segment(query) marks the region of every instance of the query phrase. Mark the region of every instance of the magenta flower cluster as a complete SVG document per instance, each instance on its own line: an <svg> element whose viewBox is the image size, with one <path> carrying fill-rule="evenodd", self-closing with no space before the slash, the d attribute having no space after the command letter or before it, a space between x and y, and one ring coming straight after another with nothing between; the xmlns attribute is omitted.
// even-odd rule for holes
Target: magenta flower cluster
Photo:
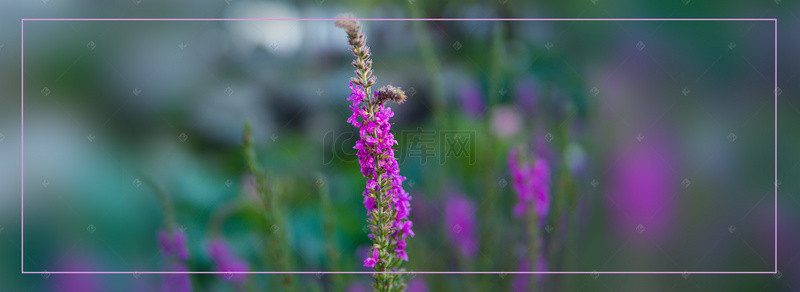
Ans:
<svg viewBox="0 0 800 292"><path fill-rule="evenodd" d="M355 146L362 174L367 180L363 194L365 207L370 215L378 210L376 198L370 194L385 194L392 212L390 237L396 242L395 252L397 257L407 261L406 244L405 239L409 236L413 237L414 233L411 229L413 223L409 220L411 196L401 187L406 178L399 174L399 167L392 148L397 142L391 132L391 125L388 121L394 114L391 108L382 103L373 103L365 102L366 94L362 86L350 82L350 88L352 92L348 98L353 103L349 106L353 113L347 121L359 130L360 140L356 142ZM377 253L363 261L365 267L374 267L378 257ZM375 92L375 98L368 101L377 100L379 92ZM374 233L369 236L374 239Z"/></svg>
<svg viewBox="0 0 800 292"><path fill-rule="evenodd" d="M542 218L547 216L551 201L550 186L550 169L548 164L545 159L535 159L533 165L526 161L520 161L517 149L512 149L509 154L508 162L508 166L512 176L512 185L518 196L517 203L513 209L513 214L518 217L523 216L529 209L533 208L535 214Z"/></svg>
<svg viewBox="0 0 800 292"><path fill-rule="evenodd" d="M245 282L247 278L247 274L231 273L229 272L244 272L248 271L248 267L247 263L237 258L231 251L227 243L221 239L213 239L208 246L208 251L217 271L225 272L230 274L221 275L226 280L233 282L241 283Z"/></svg>
<svg viewBox="0 0 800 292"><path fill-rule="evenodd" d="M170 260L171 268L172 271L187 271L186 261L188 260L189 254L186 244L186 239L185 234L181 231L176 229L170 233L163 230L159 232L158 237L159 244L162 254ZM173 291L184 292L192 290L191 281L188 274L170 274L165 276L163 284L162 291Z"/></svg>

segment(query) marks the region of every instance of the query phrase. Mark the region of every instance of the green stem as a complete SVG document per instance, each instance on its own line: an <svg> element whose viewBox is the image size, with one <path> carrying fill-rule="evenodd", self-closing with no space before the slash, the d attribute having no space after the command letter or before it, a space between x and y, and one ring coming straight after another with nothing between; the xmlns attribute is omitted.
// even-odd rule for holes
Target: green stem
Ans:
<svg viewBox="0 0 800 292"><path fill-rule="evenodd" d="M527 217L528 233L529 249L530 271L535 271L536 269L539 252L542 246L542 242L538 225L538 215L532 210L527 211ZM531 283L531 286L534 286L534 283ZM532 278L536 277L529 277Z"/></svg>
<svg viewBox="0 0 800 292"><path fill-rule="evenodd" d="M166 195L162 188L151 178L145 175L140 175L142 180L146 185L150 187L158 200L163 213L164 219L164 228L170 232L175 229L177 225L175 217L175 213L172 201L170 197Z"/></svg>
<svg viewBox="0 0 800 292"><path fill-rule="evenodd" d="M505 30L502 22L497 22L495 31L493 35L492 46L492 50L489 67L489 102L487 108L499 103L501 98L500 93L502 81L503 53L504 36Z"/></svg>

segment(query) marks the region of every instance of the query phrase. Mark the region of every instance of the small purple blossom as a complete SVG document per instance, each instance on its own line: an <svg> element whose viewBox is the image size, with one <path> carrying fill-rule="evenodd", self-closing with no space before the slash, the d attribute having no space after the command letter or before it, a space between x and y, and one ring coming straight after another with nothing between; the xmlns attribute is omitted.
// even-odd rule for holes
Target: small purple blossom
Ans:
<svg viewBox="0 0 800 292"><path fill-rule="evenodd" d="M517 149L512 149L509 154L508 164L512 177L512 185L517 193L518 197L517 203L514 207L513 212L515 216L519 217L526 213L528 209L533 208L536 214L541 218L547 217L551 199L550 190L550 169L548 164L545 159L536 159L531 167L529 162L519 160Z"/></svg>
<svg viewBox="0 0 800 292"><path fill-rule="evenodd" d="M223 239L213 239L208 246L208 251L217 271L226 272L244 272L248 271L248 267L247 263L239 259L232 253L228 244ZM232 274L220 275L223 279L233 282L244 283L247 279L247 274L231 273Z"/></svg>
<svg viewBox="0 0 800 292"><path fill-rule="evenodd" d="M445 223L448 229L447 233L451 244L455 245L462 256L469 257L473 257L478 249L478 241L475 234L475 213L476 209L473 203L468 199L459 194L452 194L446 203L445 208Z"/></svg>
<svg viewBox="0 0 800 292"><path fill-rule="evenodd" d="M366 258L363 263L364 267L374 267L378 260L379 256L379 250L377 249L372 249L372 256Z"/></svg>
<svg viewBox="0 0 800 292"><path fill-rule="evenodd" d="M407 245L408 244L404 241L398 241L397 244L397 248L395 249L395 253L396 251L398 257L406 261L408 261L408 256L405 250Z"/></svg>

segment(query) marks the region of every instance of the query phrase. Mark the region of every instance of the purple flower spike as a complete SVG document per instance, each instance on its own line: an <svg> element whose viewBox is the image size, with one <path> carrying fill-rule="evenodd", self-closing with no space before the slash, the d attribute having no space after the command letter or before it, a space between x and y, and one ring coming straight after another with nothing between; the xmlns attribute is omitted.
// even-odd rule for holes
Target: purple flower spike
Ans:
<svg viewBox="0 0 800 292"><path fill-rule="evenodd" d="M347 121L359 129L360 140L356 142L355 147L359 161L361 173L367 180L363 194L365 207L370 215L379 208L378 199L388 201L389 207L393 209L394 218L389 218L392 229L389 235L395 240L397 248L393 251L396 256L407 261L408 257L405 251L405 239L409 236L414 237L412 229L413 224L408 218L411 209L410 202L411 196L402 188L402 184L407 178L400 176L397 161L394 156L393 146L397 144L391 131L389 120L394 114L392 110L383 103L371 104L363 99L366 95L363 88L351 81L350 85L351 93L348 99L354 103L351 105L352 115ZM364 266L375 265L378 259L368 258L364 261ZM375 92L373 102L378 100L379 92ZM370 115L370 107L375 112ZM374 234L370 237L374 239Z"/></svg>
<svg viewBox="0 0 800 292"><path fill-rule="evenodd" d="M163 230L159 232L158 237L162 253L168 256L176 258L182 261L186 261L188 258L188 250L186 246L186 239L185 235L182 231L175 229L171 234L164 231Z"/></svg>
<svg viewBox="0 0 800 292"><path fill-rule="evenodd" d="M345 30L353 53L356 58L352 63L357 77L351 78L350 84L351 94L347 99L352 102L349 106L352 113L346 122L358 129L359 139L354 146L360 167L360 173L367 180L362 194L364 198L363 202L367 212L367 220L370 231L369 237L373 243L373 255L365 259L363 265L380 272L398 270L403 261L408 261L406 238L415 234L411 229L413 225L409 218L411 207L411 196L403 189L402 183L407 179L400 175L398 163L395 157L395 151L392 147L398 143L391 131L390 118L394 116L392 109L386 105L389 100L399 104L405 102L407 97L402 89L389 85L383 87L373 92L372 87L376 82L372 67L373 61L360 23L350 15L336 21L336 25ZM393 291L402 286L402 279L386 274L378 274L375 278L375 289L383 291Z"/></svg>
<svg viewBox="0 0 800 292"><path fill-rule="evenodd" d="M248 271L248 267L247 263L238 259L231 251L228 244L223 239L214 239L209 244L208 249L217 271L225 272L230 274L219 275L224 279L228 281L242 283L247 280L247 274L231 273L228 272L244 272Z"/></svg>
<svg viewBox="0 0 800 292"><path fill-rule="evenodd" d="M548 214L551 200L550 187L550 169L546 159L536 159L532 167L529 162L519 160L517 149L512 149L509 154L509 158L508 163L512 178L512 185L518 196L517 204L514 206L513 213L516 217L521 217L532 207L540 219L545 218Z"/></svg>
<svg viewBox="0 0 800 292"><path fill-rule="evenodd" d="M188 271L186 264L189 254L186 245L186 238L184 233L177 229L170 233L163 231L159 231L158 238L159 243L162 254L170 261L169 265L171 271L179 271L183 272ZM192 291L191 281L188 274L170 274L165 276L162 285L162 291L168 291L185 292Z"/></svg>

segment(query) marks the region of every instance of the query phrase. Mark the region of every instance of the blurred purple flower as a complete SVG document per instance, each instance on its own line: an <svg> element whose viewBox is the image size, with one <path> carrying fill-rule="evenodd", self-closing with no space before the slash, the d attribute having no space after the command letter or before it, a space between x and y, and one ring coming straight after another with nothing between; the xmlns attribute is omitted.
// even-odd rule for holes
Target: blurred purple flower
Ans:
<svg viewBox="0 0 800 292"><path fill-rule="evenodd" d="M545 258L545 253L539 253L541 254L537 257L536 266L536 271L543 272L548 270L548 264L546 256ZM546 275L547 274L537 274L537 278L539 281L543 280Z"/></svg>
<svg viewBox="0 0 800 292"><path fill-rule="evenodd" d="M473 117L480 117L483 113L486 107L481 91L480 87L476 83L472 82L464 82L460 88L459 96L460 98L462 110L470 116Z"/></svg>
<svg viewBox="0 0 800 292"><path fill-rule="evenodd" d="M214 239L208 244L209 253L217 271L226 272L244 272L248 271L248 267L247 263L239 259L232 253L228 244L223 239ZM246 282L247 278L247 274L230 273L232 274L220 275L224 280L241 283Z"/></svg>
<svg viewBox="0 0 800 292"><path fill-rule="evenodd" d="M476 209L474 205L471 201L460 194L454 192L450 197L446 203L445 208L445 225L448 229L448 234L451 244L457 247L462 256L470 258L474 256L478 249L478 241L475 232L475 213Z"/></svg>
<svg viewBox="0 0 800 292"><path fill-rule="evenodd" d="M518 274L514 279L512 283L512 291L529 291L529 279L531 279L531 275L523 274ZM540 272L547 271L547 261L545 257L540 254L536 261L536 269L532 271ZM518 266L518 271L530 271L530 264L527 259L523 259ZM536 279L541 282L544 278L545 274L536 274Z"/></svg>
<svg viewBox="0 0 800 292"><path fill-rule="evenodd" d="M529 291L528 287L530 275L524 274L517 274L512 281L512 285L511 290L516 292L520 292ZM518 267L518 271L529 271L530 267L530 263L524 259L520 261Z"/></svg>
<svg viewBox="0 0 800 292"><path fill-rule="evenodd" d="M353 284L352 284L345 290L348 292L368 292L371 290L364 287L365 286L355 283Z"/></svg>
<svg viewBox="0 0 800 292"><path fill-rule="evenodd" d="M192 291L192 286L191 281L188 274L168 274L164 276L162 287L162 291L167 292L185 292ZM174 263L169 271L177 271L184 272L188 271L187 267L182 263Z"/></svg>
<svg viewBox="0 0 800 292"><path fill-rule="evenodd" d="M642 238L636 235L645 235L658 239L664 239L673 220L671 196L681 181L675 179L669 164L670 158L670 148L657 137L650 137L644 142L639 142L623 148L615 154L616 162L612 166L612 174L608 204L611 209L613 223L622 234L637 238Z"/></svg>
<svg viewBox="0 0 800 292"><path fill-rule="evenodd" d="M415 278L408 283L406 292L425 292L429 291L427 286L424 280L417 278Z"/></svg>
<svg viewBox="0 0 800 292"><path fill-rule="evenodd" d="M186 264L188 257L188 250L186 246L186 238L184 233L177 228L171 233L164 231L159 231L158 238L160 246L161 252L170 262L170 271L188 271ZM191 291L192 289L191 281L188 274L169 274L164 276L164 280L162 284L162 291L182 292Z"/></svg>
<svg viewBox="0 0 800 292"><path fill-rule="evenodd" d="M104 291L101 288L101 282L97 275L83 274L71 274L67 275L59 275L54 278L52 291L81 292ZM69 271L87 271L96 270L98 267L91 255L85 252L73 252L64 254L63 264L58 265L60 270Z"/></svg>
<svg viewBox="0 0 800 292"><path fill-rule="evenodd" d="M548 163L543 159L535 159L533 167L526 161L520 161L517 149L511 149L509 153L508 164L509 170L512 176L512 185L516 192L518 197L517 203L514 207L513 211L514 215L518 217L522 216L532 207L540 219L546 217L548 213L551 199L550 188L550 169Z"/></svg>
<svg viewBox="0 0 800 292"><path fill-rule="evenodd" d="M173 257L179 260L184 261L188 259L188 250L186 246L186 240L185 235L181 230L176 229L170 234L163 230L159 232L158 237L159 242L161 250L163 254L169 257Z"/></svg>

